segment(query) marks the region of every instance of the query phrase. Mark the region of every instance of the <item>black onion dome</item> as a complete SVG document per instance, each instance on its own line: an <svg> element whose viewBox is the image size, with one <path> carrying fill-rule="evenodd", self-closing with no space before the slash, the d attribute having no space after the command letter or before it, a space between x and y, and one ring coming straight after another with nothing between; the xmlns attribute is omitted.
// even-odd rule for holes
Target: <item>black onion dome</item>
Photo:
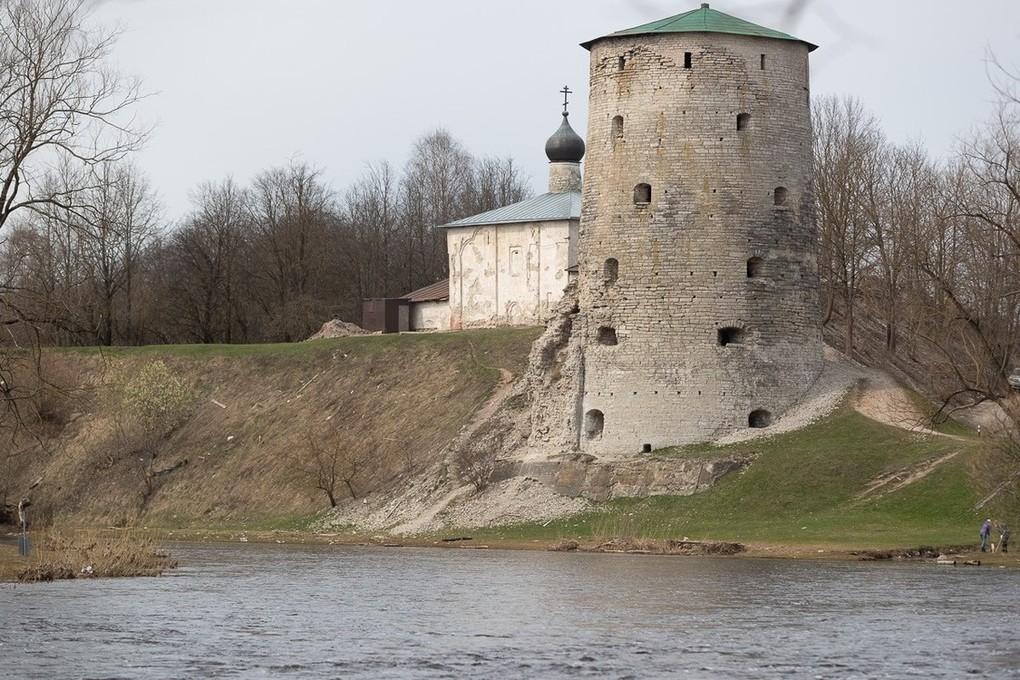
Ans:
<svg viewBox="0 0 1020 680"><path fill-rule="evenodd" d="M547 141L545 147L546 154L551 162L581 162L585 152L585 144L582 138L573 130L568 121L568 113L564 111L562 123L559 128Z"/></svg>

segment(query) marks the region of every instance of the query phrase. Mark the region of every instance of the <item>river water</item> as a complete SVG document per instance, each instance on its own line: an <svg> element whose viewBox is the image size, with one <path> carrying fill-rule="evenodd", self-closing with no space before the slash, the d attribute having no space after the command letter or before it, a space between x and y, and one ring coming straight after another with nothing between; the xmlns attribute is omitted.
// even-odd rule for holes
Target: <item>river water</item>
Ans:
<svg viewBox="0 0 1020 680"><path fill-rule="evenodd" d="M998 677L1020 675L1020 571L983 567L614 555L543 552L239 544L181 544L172 549L184 566L167 577L0 585L0 678L465 678L634 678L667 677L811 678Z"/></svg>

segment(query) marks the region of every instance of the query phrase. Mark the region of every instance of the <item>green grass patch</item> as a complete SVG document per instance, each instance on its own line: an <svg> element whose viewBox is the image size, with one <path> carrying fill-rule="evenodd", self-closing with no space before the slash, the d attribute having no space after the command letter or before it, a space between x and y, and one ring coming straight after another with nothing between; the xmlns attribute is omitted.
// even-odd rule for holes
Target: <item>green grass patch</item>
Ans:
<svg viewBox="0 0 1020 680"><path fill-rule="evenodd" d="M354 336L292 343L244 344L203 344L151 345L135 347L85 347L53 348L47 351L74 355L101 356L115 360L136 359L180 359L200 361L219 358L256 360L260 362L292 362L296 359L323 360L340 355L347 359L360 360L391 354L405 358L439 353L462 352L468 357L464 368L484 374L497 374L497 367L506 368L516 375L526 370L528 351L541 332L541 327L482 329L448 333L403 333Z"/></svg>
<svg viewBox="0 0 1020 680"><path fill-rule="evenodd" d="M447 333L406 333L378 334L322 339L304 342L252 344L190 344L100 347L96 346L51 348L51 351L73 354L104 354L115 357L145 356L152 355L200 358L221 357L241 358L268 355L314 355L339 349L352 351L365 356L386 351L411 351L432 348L445 348L474 343L482 354L503 352L507 341L520 340L530 344L542 331L538 327L518 328L481 329Z"/></svg>
<svg viewBox="0 0 1020 680"><path fill-rule="evenodd" d="M721 447L689 447L672 451L673 456L755 455L755 461L743 472L727 475L714 488L689 496L666 496L608 501L598 511L545 524L531 524L472 532L480 538L515 540L568 538L586 540L622 536L644 539L682 538L745 542L780 543L788 545L829 544L864 547L888 547L973 542L978 518L971 509L977 498L964 464L975 442L939 437L921 437L870 420L845 405L830 416L805 429L767 439ZM928 461L958 451L958 455L921 478L898 489L861 495L873 479L898 473L908 474Z"/></svg>

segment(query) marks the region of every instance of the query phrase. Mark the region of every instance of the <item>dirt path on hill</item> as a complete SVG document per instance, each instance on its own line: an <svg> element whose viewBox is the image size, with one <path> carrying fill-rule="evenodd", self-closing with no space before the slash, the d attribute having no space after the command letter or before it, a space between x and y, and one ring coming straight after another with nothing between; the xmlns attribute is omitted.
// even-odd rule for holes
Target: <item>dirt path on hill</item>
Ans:
<svg viewBox="0 0 1020 680"><path fill-rule="evenodd" d="M926 460L912 466L873 478L864 489L854 496L854 501L875 500L922 479L942 465L958 455L960 451L954 451L942 456Z"/></svg>
<svg viewBox="0 0 1020 680"><path fill-rule="evenodd" d="M945 436L927 427L925 417L906 391L898 385L889 375L877 370L866 369L868 373L865 387L854 408L863 415L878 422L920 434L936 436Z"/></svg>
<svg viewBox="0 0 1020 680"><path fill-rule="evenodd" d="M824 368L815 382L798 404L785 413L768 428L746 428L720 437L715 442L720 445L736 443L792 431L805 427L828 414L841 403L851 389L858 388L859 394L853 407L864 416L881 423L922 435L946 436L927 427L924 416L906 391L887 374L879 370L869 368L849 359L838 351L826 346Z"/></svg>

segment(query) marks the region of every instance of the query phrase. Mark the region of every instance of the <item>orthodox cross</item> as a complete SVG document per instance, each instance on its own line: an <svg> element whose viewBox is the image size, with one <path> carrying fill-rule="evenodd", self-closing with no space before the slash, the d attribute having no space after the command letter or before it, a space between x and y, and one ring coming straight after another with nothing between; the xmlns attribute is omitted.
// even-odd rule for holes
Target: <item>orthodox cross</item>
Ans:
<svg viewBox="0 0 1020 680"><path fill-rule="evenodd" d="M568 95L572 93L568 86L564 86L563 90L559 90L564 94L564 105L563 103L564 110L564 114L567 114L568 99Z"/></svg>

